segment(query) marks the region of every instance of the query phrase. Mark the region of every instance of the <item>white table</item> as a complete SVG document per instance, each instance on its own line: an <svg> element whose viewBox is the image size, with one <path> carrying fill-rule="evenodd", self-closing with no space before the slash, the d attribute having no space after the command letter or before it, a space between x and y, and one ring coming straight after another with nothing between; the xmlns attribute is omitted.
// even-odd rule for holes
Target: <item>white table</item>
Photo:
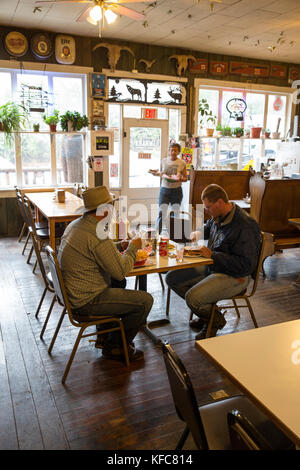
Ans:
<svg viewBox="0 0 300 470"><path fill-rule="evenodd" d="M300 320L295 320L247 331L196 341L196 347L209 358L228 375L237 386L259 407L299 447L300 443Z"/></svg>

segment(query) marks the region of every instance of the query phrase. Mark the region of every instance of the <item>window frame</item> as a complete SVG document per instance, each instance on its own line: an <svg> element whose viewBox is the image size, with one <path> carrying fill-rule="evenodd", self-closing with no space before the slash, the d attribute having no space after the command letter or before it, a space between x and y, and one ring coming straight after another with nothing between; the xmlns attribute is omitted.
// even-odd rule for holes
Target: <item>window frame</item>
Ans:
<svg viewBox="0 0 300 470"><path fill-rule="evenodd" d="M11 73L11 90L12 94L11 99L14 100L14 95L17 91L17 74L40 75L45 74L48 78L48 90L50 94L53 89L53 80L54 76L72 78L80 78L82 86L82 109L83 114L90 115L91 103L87 88L88 86L89 74L93 72L93 68L87 67L66 66L54 64L41 64L28 62L20 64L19 62L14 63L0 60L0 72ZM38 185L34 186L27 185L25 190L53 188L57 186L56 165L56 136L60 134L79 134L83 135L83 162L85 162L88 148L88 132L84 131L68 133L58 131L54 134L43 130L39 133L50 134L50 159L51 185L39 187ZM14 142L16 165L16 180L18 186L23 187L22 157L21 152L21 134L36 134L30 130L26 130L14 134ZM0 194L4 197L11 193L13 190L11 186L2 186L0 189ZM84 184L87 184L88 174L87 166L83 164L83 174ZM62 185L67 188L72 187L73 183Z"/></svg>

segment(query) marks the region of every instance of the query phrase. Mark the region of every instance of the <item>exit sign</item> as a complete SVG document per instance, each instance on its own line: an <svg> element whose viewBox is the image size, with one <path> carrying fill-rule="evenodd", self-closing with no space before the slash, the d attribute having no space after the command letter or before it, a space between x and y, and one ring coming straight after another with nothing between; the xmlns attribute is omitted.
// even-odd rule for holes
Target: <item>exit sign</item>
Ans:
<svg viewBox="0 0 300 470"><path fill-rule="evenodd" d="M157 119L157 109L153 108L142 108L142 119Z"/></svg>

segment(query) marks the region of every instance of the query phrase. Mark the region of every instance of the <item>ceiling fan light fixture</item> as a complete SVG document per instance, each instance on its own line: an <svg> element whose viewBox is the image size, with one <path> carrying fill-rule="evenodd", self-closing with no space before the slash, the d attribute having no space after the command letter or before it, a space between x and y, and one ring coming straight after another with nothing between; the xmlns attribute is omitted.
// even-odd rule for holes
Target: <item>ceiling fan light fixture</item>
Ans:
<svg viewBox="0 0 300 470"><path fill-rule="evenodd" d="M90 14L91 19L95 21L96 22L101 20L102 16L102 11L100 6L98 5L96 5L91 9Z"/></svg>
<svg viewBox="0 0 300 470"><path fill-rule="evenodd" d="M108 24L111 24L117 19L118 15L116 14L111 10L107 9L104 14L105 16L105 18Z"/></svg>

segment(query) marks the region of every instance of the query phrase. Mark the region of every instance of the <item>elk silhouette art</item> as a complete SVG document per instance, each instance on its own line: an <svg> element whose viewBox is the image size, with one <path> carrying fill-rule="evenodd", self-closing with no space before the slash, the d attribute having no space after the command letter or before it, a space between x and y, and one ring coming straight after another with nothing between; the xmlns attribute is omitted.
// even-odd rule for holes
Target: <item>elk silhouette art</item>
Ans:
<svg viewBox="0 0 300 470"><path fill-rule="evenodd" d="M174 100L176 104L176 102L180 103L182 99L182 93L177 89L172 89L170 86L170 88L167 92Z"/></svg>
<svg viewBox="0 0 300 470"><path fill-rule="evenodd" d="M131 95L132 98L130 99L134 100L134 96L137 95L137 98L140 100L142 100L142 96L141 91L142 90L133 88L127 84L127 86L126 84L128 90Z"/></svg>

